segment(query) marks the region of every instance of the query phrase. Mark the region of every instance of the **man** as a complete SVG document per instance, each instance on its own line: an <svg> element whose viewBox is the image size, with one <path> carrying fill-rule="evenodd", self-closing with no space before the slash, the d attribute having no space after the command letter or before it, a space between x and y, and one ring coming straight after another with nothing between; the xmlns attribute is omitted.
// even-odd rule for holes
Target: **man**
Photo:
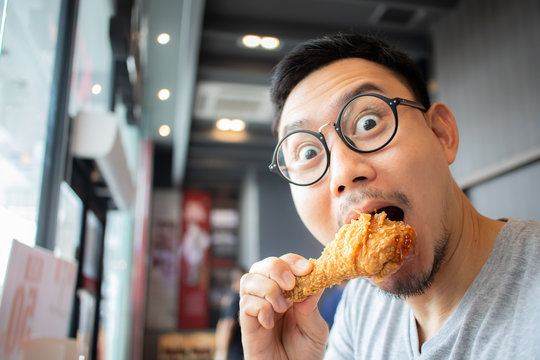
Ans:
<svg viewBox="0 0 540 360"><path fill-rule="evenodd" d="M243 359L240 327L238 322L239 310L239 292L240 280L245 271L244 269L239 267L232 269L230 274L231 280L230 290L221 298L220 315L216 328L216 350L214 356L214 360L239 360Z"/></svg>
<svg viewBox="0 0 540 360"><path fill-rule="evenodd" d="M241 283L240 318L245 357L249 359L279 358L284 359L404 359L477 359L538 358L540 346L536 333L540 322L540 280L540 223L513 220L493 220L479 214L453 180L449 168L456 155L459 139L456 122L450 110L442 103L430 104L425 84L415 64L402 53L377 40L357 35L337 35L303 43L281 61L274 74L272 96L277 112L274 129L279 141L271 167L289 181L294 202L302 221L318 240L326 246L340 226L357 216L355 210L367 213L383 208L392 220L402 220L417 230L416 255L408 259L398 271L381 282L359 279L350 280L339 306L329 338L328 329L317 308L320 293L294 305L283 297L283 291L294 287L294 277L308 274L313 268L301 255L289 254L256 262Z"/></svg>

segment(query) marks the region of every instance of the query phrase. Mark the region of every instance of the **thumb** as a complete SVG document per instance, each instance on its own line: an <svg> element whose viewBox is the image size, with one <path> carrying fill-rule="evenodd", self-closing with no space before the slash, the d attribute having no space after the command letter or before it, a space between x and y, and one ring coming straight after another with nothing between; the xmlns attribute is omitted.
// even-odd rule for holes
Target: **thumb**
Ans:
<svg viewBox="0 0 540 360"><path fill-rule="evenodd" d="M308 333L313 340L320 342L325 343L329 332L327 324L320 314L317 306L323 292L310 296L303 302L294 304L294 313L296 317L296 323L299 328L303 329L304 332Z"/></svg>
<svg viewBox="0 0 540 360"><path fill-rule="evenodd" d="M318 315L318 309L317 305L323 293L323 290L319 293L308 297L302 302L296 303L294 304L295 308L295 312L297 313L297 316L308 317L312 316L315 311Z"/></svg>
<svg viewBox="0 0 540 360"><path fill-rule="evenodd" d="M318 294L309 297L301 303L294 303L292 310L285 314L286 317L294 317L294 321L288 321L284 322L284 333L293 335L283 340L294 344L290 352L288 350L289 358L293 359L308 358L321 358L325 351L329 331L328 326L318 311L317 304L322 294Z"/></svg>

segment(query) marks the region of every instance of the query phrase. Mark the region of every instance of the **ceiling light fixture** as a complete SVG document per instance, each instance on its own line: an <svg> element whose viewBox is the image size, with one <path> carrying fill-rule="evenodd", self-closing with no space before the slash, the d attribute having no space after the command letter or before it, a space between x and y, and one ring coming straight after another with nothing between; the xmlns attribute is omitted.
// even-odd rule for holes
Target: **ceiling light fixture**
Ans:
<svg viewBox="0 0 540 360"><path fill-rule="evenodd" d="M94 84L91 89L92 94L96 95L100 94L102 90L102 86L99 84Z"/></svg>
<svg viewBox="0 0 540 360"><path fill-rule="evenodd" d="M222 118L216 121L216 128L222 131L229 131L240 132L244 130L246 126L245 122L240 119L236 119Z"/></svg>
<svg viewBox="0 0 540 360"><path fill-rule="evenodd" d="M266 49L271 50L276 49L279 45L279 41L277 38L273 37L263 37L261 40L261 46Z"/></svg>
<svg viewBox="0 0 540 360"><path fill-rule="evenodd" d="M170 95L170 91L168 89L164 88L164 89L159 90L158 94L158 98L163 101L169 99Z"/></svg>
<svg viewBox="0 0 540 360"><path fill-rule="evenodd" d="M243 131L245 128L245 122L239 119L232 119L230 124L230 128L232 131L239 132Z"/></svg>
<svg viewBox="0 0 540 360"><path fill-rule="evenodd" d="M171 130L169 126L167 125L161 125L158 130L159 135L163 137L167 137L170 133Z"/></svg>
<svg viewBox="0 0 540 360"><path fill-rule="evenodd" d="M268 36L263 37L256 35L250 35L252 34L243 36L241 41L244 46L250 48L256 48L260 46L268 50L274 50L278 48L280 44L279 38Z"/></svg>
<svg viewBox="0 0 540 360"><path fill-rule="evenodd" d="M261 42L261 38L259 36L255 35L245 35L242 39L242 44L247 47L252 48L254 48L260 46Z"/></svg>
<svg viewBox="0 0 540 360"><path fill-rule="evenodd" d="M226 118L222 118L217 120L216 125L217 129L223 131L229 131L230 129L230 119Z"/></svg>
<svg viewBox="0 0 540 360"><path fill-rule="evenodd" d="M169 43L170 39L170 35L167 33L162 33L158 35L156 39L158 43L164 45L168 43Z"/></svg>

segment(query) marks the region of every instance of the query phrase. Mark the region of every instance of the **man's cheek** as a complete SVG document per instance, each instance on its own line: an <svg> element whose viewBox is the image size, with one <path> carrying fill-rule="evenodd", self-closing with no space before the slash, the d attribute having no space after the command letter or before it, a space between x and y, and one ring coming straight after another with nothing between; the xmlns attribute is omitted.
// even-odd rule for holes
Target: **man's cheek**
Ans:
<svg viewBox="0 0 540 360"><path fill-rule="evenodd" d="M310 194L306 189L302 188L300 189L293 189L292 193L295 206L298 214L300 218L309 231L320 241L325 238L324 233L324 221L332 216L324 211L329 208L323 204L323 202L317 199L314 194Z"/></svg>

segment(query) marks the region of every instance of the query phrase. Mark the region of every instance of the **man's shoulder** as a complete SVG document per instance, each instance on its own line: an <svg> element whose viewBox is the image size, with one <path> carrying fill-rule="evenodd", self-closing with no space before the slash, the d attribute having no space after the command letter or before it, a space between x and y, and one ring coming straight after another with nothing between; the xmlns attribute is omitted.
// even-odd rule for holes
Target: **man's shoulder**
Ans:
<svg viewBox="0 0 540 360"><path fill-rule="evenodd" d="M507 222L506 223L501 230L501 235L505 236L531 238L540 238L540 222L533 220L524 220L512 218L508 218L503 220Z"/></svg>
<svg viewBox="0 0 540 360"><path fill-rule="evenodd" d="M540 223L532 220L528 220L508 219L506 224L500 230L498 240L500 246L499 250L504 252L527 257L534 257L540 254Z"/></svg>

